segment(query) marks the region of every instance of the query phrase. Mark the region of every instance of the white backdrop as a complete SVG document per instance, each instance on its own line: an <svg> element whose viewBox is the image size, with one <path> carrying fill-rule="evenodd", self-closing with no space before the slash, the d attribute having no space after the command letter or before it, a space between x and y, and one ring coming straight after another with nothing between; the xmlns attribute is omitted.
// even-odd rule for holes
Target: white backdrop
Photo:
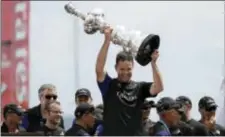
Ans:
<svg viewBox="0 0 225 137"><path fill-rule="evenodd" d="M199 119L199 114L197 108L198 101L202 96L207 95L214 97L219 105L222 106L223 99L219 90L222 78L221 73L222 65L224 61L224 6L222 2L155 2L145 1L141 2L135 1L131 2L107 1L77 1L73 4L82 11L87 12L93 8L99 7L104 9L107 21L113 25L123 25L127 28L140 30L146 33L156 33L161 36L160 57L158 64L164 80L165 90L154 100L158 100L160 97L167 96L177 97L179 95L187 95L192 99L194 107L192 113L193 117ZM37 92L37 88L44 83L52 83L57 86L61 101L66 115L72 115L74 107L73 98L76 89L82 87L88 87L92 92L95 104L101 103L101 97L95 81L95 63L97 54L102 44L104 36L98 34L90 36L84 33L81 21L68 14L64 11L64 4L68 2L57 2L31 1L31 37L30 41L31 71L31 88L30 105L32 106L38 103ZM152 74L150 66L142 67L136 63L133 78L135 80L141 80L152 81ZM110 75L116 76L114 69L115 57L120 48L112 44L110 48L106 67ZM154 110L150 116L154 119L158 118Z"/></svg>

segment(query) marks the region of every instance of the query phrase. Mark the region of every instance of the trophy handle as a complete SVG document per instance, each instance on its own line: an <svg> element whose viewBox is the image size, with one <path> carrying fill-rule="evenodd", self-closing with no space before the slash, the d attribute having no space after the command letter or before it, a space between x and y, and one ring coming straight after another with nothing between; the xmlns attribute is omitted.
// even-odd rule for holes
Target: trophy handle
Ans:
<svg viewBox="0 0 225 137"><path fill-rule="evenodd" d="M87 15L84 14L73 6L72 2L69 3L64 6L64 10L65 9L67 13L74 15L82 19L83 20L85 20L87 16Z"/></svg>

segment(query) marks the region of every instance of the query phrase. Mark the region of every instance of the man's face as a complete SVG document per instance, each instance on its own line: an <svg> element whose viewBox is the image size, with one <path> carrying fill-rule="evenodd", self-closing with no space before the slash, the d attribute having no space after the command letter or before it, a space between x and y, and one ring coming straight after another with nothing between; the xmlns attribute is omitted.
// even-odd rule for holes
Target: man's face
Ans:
<svg viewBox="0 0 225 137"><path fill-rule="evenodd" d="M60 105L55 103L54 103L50 105L50 110L49 108L47 115L48 113L47 118L52 124L56 125L60 124L62 115L62 109Z"/></svg>
<svg viewBox="0 0 225 137"><path fill-rule="evenodd" d="M165 113L165 117L167 120L168 121L173 125L177 125L180 120L181 116L180 118L180 115L177 110L173 109L170 110L166 112Z"/></svg>
<svg viewBox="0 0 225 137"><path fill-rule="evenodd" d="M202 109L203 114L203 118L204 117L208 120L212 120L210 119L215 118L216 114L216 109L218 108L214 107L213 109L213 107L210 109Z"/></svg>
<svg viewBox="0 0 225 137"><path fill-rule="evenodd" d="M18 116L17 114L13 113L8 113L5 119L5 120L9 125L11 127L17 127L18 125L18 123L19 125L22 119L22 116Z"/></svg>
<svg viewBox="0 0 225 137"><path fill-rule="evenodd" d="M85 115L84 113L83 119L89 128L92 128L93 127L95 122L95 118L93 113L86 113Z"/></svg>
<svg viewBox="0 0 225 137"><path fill-rule="evenodd" d="M53 100L56 100L57 98L57 94L55 90L53 89L46 89L43 91L42 92L40 96L40 102L43 106L44 105Z"/></svg>
<svg viewBox="0 0 225 137"><path fill-rule="evenodd" d="M119 61L116 65L116 70L118 75L118 79L122 82L126 82L130 81L130 80L132 76L133 66L133 62L131 61Z"/></svg>
<svg viewBox="0 0 225 137"><path fill-rule="evenodd" d="M81 95L77 97L76 100L76 104L78 105L82 103L87 103L91 104L92 100L91 97L85 95Z"/></svg>

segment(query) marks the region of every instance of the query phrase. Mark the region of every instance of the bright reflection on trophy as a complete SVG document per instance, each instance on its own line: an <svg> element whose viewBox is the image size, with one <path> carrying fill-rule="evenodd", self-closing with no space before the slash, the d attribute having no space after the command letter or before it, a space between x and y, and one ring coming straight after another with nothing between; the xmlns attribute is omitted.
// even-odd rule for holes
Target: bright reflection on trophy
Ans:
<svg viewBox="0 0 225 137"><path fill-rule="evenodd" d="M143 66L147 65L151 60L151 55L154 51L155 50L159 48L160 41L160 37L158 35L150 34L143 34L139 31L131 30L127 30L125 27L121 26L115 26L117 27L112 27L113 28L111 39L112 42L117 45L122 46L123 50L124 50L132 54L135 58L138 63ZM99 31L103 33L105 28L109 26L111 27L104 19L105 15L101 9L95 9L90 12L86 14L83 13L77 9L70 3L68 4L66 4L64 8L67 12L68 13L77 16L75 17L81 18L84 22L84 31L88 34L93 34Z"/></svg>

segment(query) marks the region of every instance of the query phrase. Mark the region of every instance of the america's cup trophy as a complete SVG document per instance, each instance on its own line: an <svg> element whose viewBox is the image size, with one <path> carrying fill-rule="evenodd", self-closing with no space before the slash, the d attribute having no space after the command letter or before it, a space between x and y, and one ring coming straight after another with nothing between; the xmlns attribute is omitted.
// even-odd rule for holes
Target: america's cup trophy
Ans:
<svg viewBox="0 0 225 137"><path fill-rule="evenodd" d="M151 34L147 34L147 35L143 34L139 31L130 30L126 30L123 26L119 26L113 27L108 24L105 20L105 16L102 10L100 9L95 9L90 12L86 14L83 13L77 9L76 9L72 3L67 3L64 8L67 12L68 13L74 15L79 18L81 18L84 22L84 31L88 34L93 34L99 31L103 33L105 28L109 26L113 29L111 37L111 41L116 45L122 46L123 50L124 50L132 54L135 58L138 63L143 66L147 65L151 60L151 55L154 51L155 50L159 48L160 41L160 37L157 35Z"/></svg>

